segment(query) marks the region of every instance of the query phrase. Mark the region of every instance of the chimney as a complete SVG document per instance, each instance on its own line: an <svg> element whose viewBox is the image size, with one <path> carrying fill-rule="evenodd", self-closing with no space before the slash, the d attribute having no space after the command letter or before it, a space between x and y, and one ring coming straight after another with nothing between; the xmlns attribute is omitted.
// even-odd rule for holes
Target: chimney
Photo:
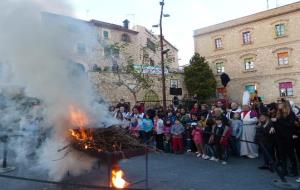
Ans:
<svg viewBox="0 0 300 190"><path fill-rule="evenodd" d="M127 29L129 29L129 19L128 21L127 19L123 21L123 27Z"/></svg>

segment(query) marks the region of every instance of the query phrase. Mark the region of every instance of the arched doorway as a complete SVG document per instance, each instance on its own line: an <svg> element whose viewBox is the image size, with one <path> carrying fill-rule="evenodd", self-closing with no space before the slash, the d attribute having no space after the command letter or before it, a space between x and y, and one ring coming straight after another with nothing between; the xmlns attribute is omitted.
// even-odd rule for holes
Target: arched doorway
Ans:
<svg viewBox="0 0 300 190"><path fill-rule="evenodd" d="M149 90L149 91L145 93L143 100L145 103L145 108L147 109L153 107L158 106L160 105L159 98L158 94L152 90Z"/></svg>

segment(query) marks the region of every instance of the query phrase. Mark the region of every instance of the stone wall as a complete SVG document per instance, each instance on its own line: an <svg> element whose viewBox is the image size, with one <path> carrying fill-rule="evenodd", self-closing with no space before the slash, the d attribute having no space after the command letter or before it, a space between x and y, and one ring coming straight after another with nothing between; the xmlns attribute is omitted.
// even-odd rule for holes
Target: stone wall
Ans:
<svg viewBox="0 0 300 190"><path fill-rule="evenodd" d="M121 86L117 84L118 79L117 74L109 72L89 72L89 76L95 87L98 92L109 102L118 102L122 98L129 102L133 105L135 104L133 95L125 86ZM137 94L137 101L143 101L146 93L152 90L157 94L160 100L162 100L162 85L160 76L151 76L154 82L154 84L148 89L141 89ZM182 99L184 94L188 94L183 84L183 75L180 73L169 73L166 77L166 88L167 100L171 100L175 96L170 95L169 91L170 85L170 80L178 80L178 88L182 88L183 92L182 96L179 96L179 99ZM130 80L125 83L129 85L131 81L133 83L135 82ZM121 74L123 78L128 78L125 74Z"/></svg>

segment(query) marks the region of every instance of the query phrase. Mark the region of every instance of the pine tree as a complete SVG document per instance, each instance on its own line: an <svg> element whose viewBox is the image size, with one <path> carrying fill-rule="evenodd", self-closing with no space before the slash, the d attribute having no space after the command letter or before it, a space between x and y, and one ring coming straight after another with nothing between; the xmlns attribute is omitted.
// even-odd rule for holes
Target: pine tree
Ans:
<svg viewBox="0 0 300 190"><path fill-rule="evenodd" d="M184 81L187 88L190 94L195 95L201 100L205 100L209 99L215 95L216 89L216 80L212 71L204 57L200 56L201 55L197 53L196 52L190 60L190 65L184 68Z"/></svg>

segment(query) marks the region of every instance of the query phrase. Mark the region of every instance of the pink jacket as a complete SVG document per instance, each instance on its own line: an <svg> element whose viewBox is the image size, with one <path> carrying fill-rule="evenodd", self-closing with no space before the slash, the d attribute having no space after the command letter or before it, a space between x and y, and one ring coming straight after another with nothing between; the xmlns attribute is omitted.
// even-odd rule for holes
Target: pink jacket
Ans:
<svg viewBox="0 0 300 190"><path fill-rule="evenodd" d="M201 142L202 140L202 131L198 129L193 129L192 133L193 139L194 141Z"/></svg>

